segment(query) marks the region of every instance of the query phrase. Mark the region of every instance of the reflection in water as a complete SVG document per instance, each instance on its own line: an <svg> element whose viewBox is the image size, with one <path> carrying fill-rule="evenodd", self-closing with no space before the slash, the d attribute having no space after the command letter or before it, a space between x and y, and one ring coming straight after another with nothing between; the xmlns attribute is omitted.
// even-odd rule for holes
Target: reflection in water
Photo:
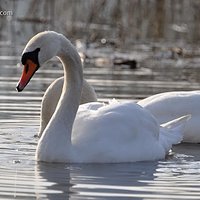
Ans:
<svg viewBox="0 0 200 200"><path fill-rule="evenodd" d="M67 199L114 199L112 198L122 199L130 197L140 199L191 199L198 199L200 194L199 189L199 184L200 178L199 167L200 163L193 161L189 162L181 155L177 155L174 159L166 161L152 162L144 162L121 164L107 164L103 165L87 164L60 164L34 163L32 160L30 163L24 162L16 163L11 166L3 167L0 168L0 191L1 197L4 197L8 199L48 199L52 200Z"/></svg>
<svg viewBox="0 0 200 200"><path fill-rule="evenodd" d="M57 191L57 194L51 193L47 195L49 199L72 199L81 198L86 199L98 197L101 198L109 197L119 196L117 197L133 196L132 192L135 190L134 187L141 187L147 184L145 183L140 183L137 178L141 177L140 180L148 178L149 180L153 180L153 173L152 169L156 168L157 163L149 163L152 168L148 168L151 170L146 170L145 163L139 163L135 164L105 164L107 165L84 164L80 165L80 164L67 165L59 164L38 164L36 171L36 177L39 181L40 186L40 181L45 179L49 182L55 183L48 186L48 190Z"/></svg>
<svg viewBox="0 0 200 200"><path fill-rule="evenodd" d="M48 191L53 191L58 193L47 193L48 199L91 199L100 199L134 197L140 199L189 199L192 195L194 199L198 199L200 193L198 188L199 186L200 175L196 174L199 169L199 164L192 162L192 165L180 157L169 161L151 162L144 162L121 164L108 164L102 165L88 164L84 165L76 164L72 165L56 164L38 164L36 172L39 186L42 180L46 180L50 183L54 184L47 186ZM39 193L36 195L44 195Z"/></svg>
<svg viewBox="0 0 200 200"><path fill-rule="evenodd" d="M199 145L183 144L174 147L175 154L166 160L155 162L144 162L120 164L81 164L58 164L36 163L34 155L38 139L33 136L37 134L39 123L39 119L40 105L43 93L49 84L56 78L62 76L62 67L56 68L53 67L57 62L48 63L44 68L38 71L30 84L22 94L15 91L15 86L18 80L21 69L13 65L17 61L5 60L1 63L0 86L0 179L0 199L49 199L53 200L68 199L124 199L128 198L143 199L199 199L200 166ZM199 70L197 67L191 68L170 67L166 68L161 66L157 67L147 66L150 68L142 67L134 70L111 67L96 67L89 65L84 68L85 78L94 86L98 95L100 101L106 101L110 98L116 97L118 99L132 99L137 100L162 91L179 90L191 90L199 88ZM190 79L190 84L185 80L188 76Z"/></svg>
<svg viewBox="0 0 200 200"><path fill-rule="evenodd" d="M39 199L43 197L45 197L48 199L69 199L69 181L70 183L69 171L65 169L65 165L63 164L52 164L38 163L35 167L35 182L36 184L35 191L37 199Z"/></svg>

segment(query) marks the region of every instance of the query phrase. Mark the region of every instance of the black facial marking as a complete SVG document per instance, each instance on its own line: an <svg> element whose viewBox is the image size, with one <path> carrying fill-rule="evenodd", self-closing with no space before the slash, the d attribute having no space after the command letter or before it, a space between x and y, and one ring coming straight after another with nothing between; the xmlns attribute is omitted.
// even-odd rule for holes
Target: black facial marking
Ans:
<svg viewBox="0 0 200 200"><path fill-rule="evenodd" d="M29 59L37 65L39 69L38 53L39 55L40 48L36 48L38 49L33 50L35 51L27 52L22 55L21 62L23 65L26 65L27 60ZM27 70L28 72L28 69Z"/></svg>

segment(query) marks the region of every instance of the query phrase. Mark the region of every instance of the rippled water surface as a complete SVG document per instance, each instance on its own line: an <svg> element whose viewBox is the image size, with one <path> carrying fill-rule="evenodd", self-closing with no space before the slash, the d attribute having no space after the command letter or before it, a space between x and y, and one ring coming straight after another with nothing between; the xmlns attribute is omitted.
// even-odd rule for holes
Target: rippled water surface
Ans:
<svg viewBox="0 0 200 200"><path fill-rule="evenodd" d="M71 199L126 199L130 198L139 199L200 199L200 166L199 145L182 144L174 147L174 154L165 160L154 162L144 162L121 164L88 164L84 165L76 164L56 164L36 163L34 157L37 141L36 135L39 127L39 119L40 105L43 93L50 83L56 78L62 76L62 66L56 67L57 61L55 60L49 63L36 73L34 77L23 93L16 93L15 87L21 72L21 68L16 65L19 61L18 57L2 57L0 66L0 143L0 199L50 199L54 200ZM100 101L106 101L111 98L116 98L121 100L128 99L132 99L137 100L159 92L175 90L190 90L199 89L199 74L200 68L187 65L180 60L168 60L167 64L159 61L150 66L142 65L137 70L132 70L126 67L105 65L100 67L96 67L92 64L85 66L84 71L85 77L96 90ZM156 66L161 62L160 67Z"/></svg>

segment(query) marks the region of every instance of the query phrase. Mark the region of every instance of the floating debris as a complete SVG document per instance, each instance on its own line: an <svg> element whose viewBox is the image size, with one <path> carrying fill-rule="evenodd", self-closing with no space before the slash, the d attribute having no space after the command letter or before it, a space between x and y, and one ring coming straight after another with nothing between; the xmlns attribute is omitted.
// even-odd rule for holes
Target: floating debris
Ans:
<svg viewBox="0 0 200 200"><path fill-rule="evenodd" d="M130 67L130 69L136 69L137 67L137 61L133 59L132 61L131 59L129 60L115 59L113 63L115 65L126 65Z"/></svg>
<svg viewBox="0 0 200 200"><path fill-rule="evenodd" d="M20 164L21 162L21 160L13 160L13 164Z"/></svg>

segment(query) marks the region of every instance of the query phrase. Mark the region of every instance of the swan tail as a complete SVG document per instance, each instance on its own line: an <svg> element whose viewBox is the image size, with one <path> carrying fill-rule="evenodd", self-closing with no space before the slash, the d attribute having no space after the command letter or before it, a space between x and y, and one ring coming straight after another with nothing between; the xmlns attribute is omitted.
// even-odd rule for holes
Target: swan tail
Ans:
<svg viewBox="0 0 200 200"><path fill-rule="evenodd" d="M168 122L163 124L161 124L161 128L160 137L159 139L162 145L165 149L167 151L169 151L171 148L173 144L177 144L181 142L183 139L185 128L185 126L187 122L191 117L191 115L186 115Z"/></svg>

